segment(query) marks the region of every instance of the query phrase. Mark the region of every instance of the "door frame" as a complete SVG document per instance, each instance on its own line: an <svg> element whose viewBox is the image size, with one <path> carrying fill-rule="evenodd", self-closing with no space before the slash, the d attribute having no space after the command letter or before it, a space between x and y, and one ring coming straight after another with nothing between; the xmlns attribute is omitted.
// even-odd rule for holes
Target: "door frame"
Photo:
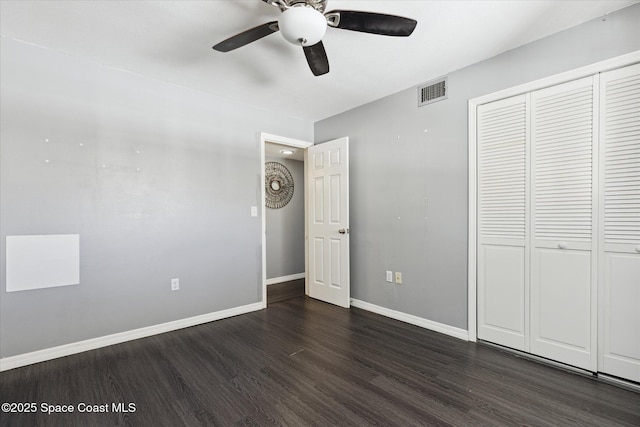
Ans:
<svg viewBox="0 0 640 427"><path fill-rule="evenodd" d="M477 194L477 135L476 131L477 107L483 104L552 86L640 62L640 50L561 73L468 100L468 251L468 340L473 342L477 341Z"/></svg>
<svg viewBox="0 0 640 427"><path fill-rule="evenodd" d="M259 136L260 156L260 187L261 185L260 196L261 228L261 270L262 308L267 308L267 289L266 266L266 211L265 200L266 196L265 187L265 144L269 142L300 149L304 149L304 174L305 180L307 173L307 148L314 146L313 142L301 140L260 132ZM305 231L305 294L308 294L307 282L308 258L307 240L308 232L307 207L307 193L305 190L304 199Z"/></svg>

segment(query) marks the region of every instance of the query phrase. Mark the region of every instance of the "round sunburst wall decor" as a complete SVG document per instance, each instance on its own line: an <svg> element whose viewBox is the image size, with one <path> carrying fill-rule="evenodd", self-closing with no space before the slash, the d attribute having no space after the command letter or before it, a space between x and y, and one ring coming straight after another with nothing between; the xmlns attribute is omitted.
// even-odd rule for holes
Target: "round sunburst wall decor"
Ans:
<svg viewBox="0 0 640 427"><path fill-rule="evenodd" d="M293 196L294 190L294 183L292 175L285 165L277 162L265 162L265 182L266 204L267 207L273 209L278 209L287 205Z"/></svg>

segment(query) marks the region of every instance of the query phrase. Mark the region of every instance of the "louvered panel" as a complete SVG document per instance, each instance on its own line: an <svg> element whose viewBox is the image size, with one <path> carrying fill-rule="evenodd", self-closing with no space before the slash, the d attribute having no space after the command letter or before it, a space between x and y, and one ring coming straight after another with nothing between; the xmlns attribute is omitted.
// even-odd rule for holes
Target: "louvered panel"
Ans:
<svg viewBox="0 0 640 427"><path fill-rule="evenodd" d="M604 235L605 243L613 243L636 244L640 242L640 73L630 75L605 81L603 85L604 101L602 140L604 154L603 158L604 200Z"/></svg>
<svg viewBox="0 0 640 427"><path fill-rule="evenodd" d="M585 80L532 93L532 121L533 171L534 235L536 239L589 242L592 238L593 152L593 90L589 80Z"/></svg>
<svg viewBox="0 0 640 427"><path fill-rule="evenodd" d="M509 238L524 239L525 235L526 161L525 155L526 125L526 108L524 96L481 106L478 112L478 180L479 231L480 237L493 238Z"/></svg>
<svg viewBox="0 0 640 427"><path fill-rule="evenodd" d="M601 74L600 83L601 119L600 132L600 201L601 209L600 222L599 279L600 297L598 301L599 310L599 370L608 374L634 381L640 381L640 349L637 345L640 326L637 304L633 303L636 299L640 274L640 195L640 65L638 64Z"/></svg>

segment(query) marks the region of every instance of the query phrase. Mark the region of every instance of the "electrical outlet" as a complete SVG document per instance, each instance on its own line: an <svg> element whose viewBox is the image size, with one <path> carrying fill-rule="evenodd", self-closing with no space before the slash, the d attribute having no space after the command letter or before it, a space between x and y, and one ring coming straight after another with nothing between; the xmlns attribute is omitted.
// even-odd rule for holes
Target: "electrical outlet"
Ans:
<svg viewBox="0 0 640 427"><path fill-rule="evenodd" d="M393 282L393 272L387 270L386 273L386 281L390 283Z"/></svg>
<svg viewBox="0 0 640 427"><path fill-rule="evenodd" d="M395 283L398 284L402 284L402 273L400 272L396 272L395 275Z"/></svg>
<svg viewBox="0 0 640 427"><path fill-rule="evenodd" d="M171 289L172 291L176 291L180 289L179 280L178 278L173 278L175 279L171 279Z"/></svg>

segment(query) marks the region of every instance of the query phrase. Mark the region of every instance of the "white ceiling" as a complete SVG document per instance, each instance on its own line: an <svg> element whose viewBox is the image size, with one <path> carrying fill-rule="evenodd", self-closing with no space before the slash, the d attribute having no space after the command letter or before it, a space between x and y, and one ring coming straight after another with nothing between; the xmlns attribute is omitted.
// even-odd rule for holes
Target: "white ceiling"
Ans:
<svg viewBox="0 0 640 427"><path fill-rule="evenodd" d="M408 38L387 37L329 28L324 41L331 69L328 75L314 77L308 68L301 48L288 43L277 33L229 53L220 53L210 49L213 45L237 33L269 21L277 20L280 10L259 0L162 1L25 1L2 1L0 5L0 31L3 36L14 38L138 73L153 78L182 85L307 120L316 121L426 81L637 2L612 0L598 1L399 1L329 0L327 9L363 10L401 15L418 20L416 31Z"/></svg>

